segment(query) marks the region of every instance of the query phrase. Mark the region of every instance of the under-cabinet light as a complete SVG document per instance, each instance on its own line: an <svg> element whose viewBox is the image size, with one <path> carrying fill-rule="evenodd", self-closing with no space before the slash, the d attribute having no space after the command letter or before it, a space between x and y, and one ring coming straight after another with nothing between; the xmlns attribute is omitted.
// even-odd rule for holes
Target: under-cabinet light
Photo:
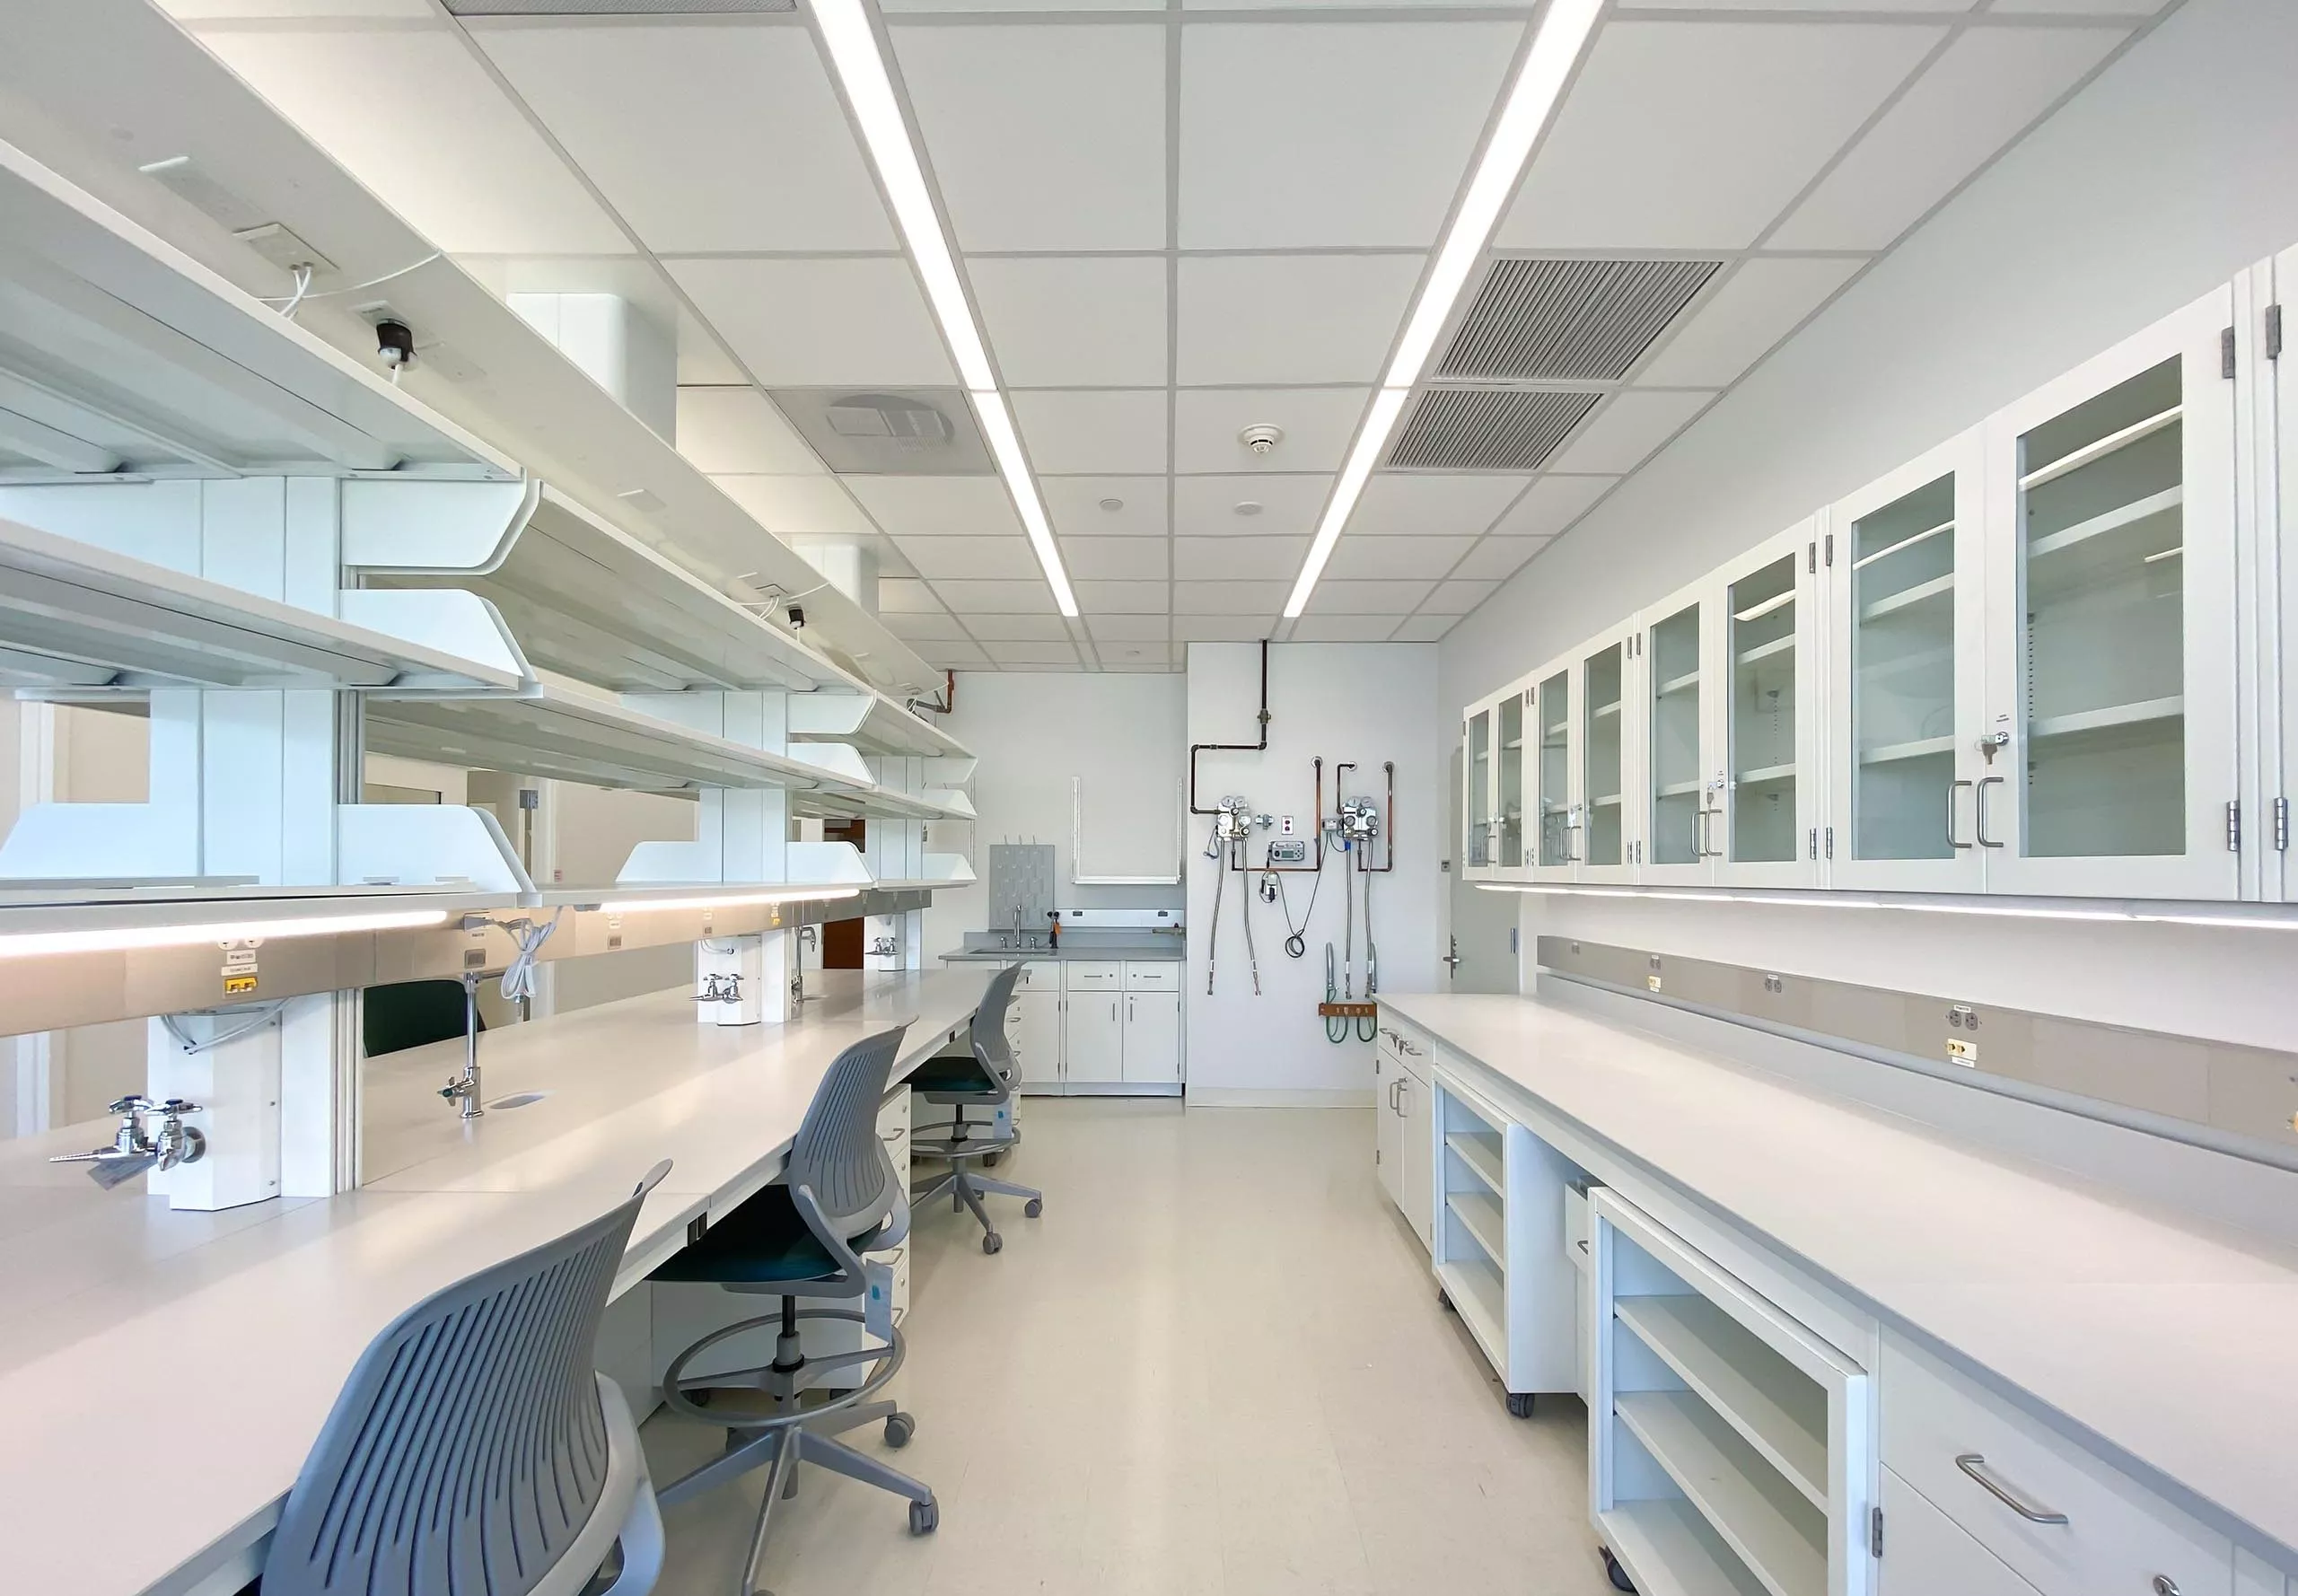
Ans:
<svg viewBox="0 0 2298 1596"><path fill-rule="evenodd" d="M2298 916L2247 916L2195 911L2109 908L1883 899L1846 895L1819 889L1800 892L1747 893L1694 888L1678 889L1494 882L1478 882L1478 890L1527 895L1590 897L1812 908L1864 909L2111 924L2156 924L2247 930L2298 930Z"/></svg>
<svg viewBox="0 0 2298 1596"><path fill-rule="evenodd" d="M128 925L64 931L0 933L0 958L161 949L258 940L277 940L436 926L445 924L450 916L445 909L318 916L286 919L216 922L164 925Z"/></svg>
<svg viewBox="0 0 2298 1596"><path fill-rule="evenodd" d="M1283 612L1285 619L1299 618L1410 394L1468 283L1539 137L1551 121L1566 83L1583 56L1603 9L1604 0L1549 0L1503 109L1416 302L1388 371L1338 481Z"/></svg>
<svg viewBox="0 0 2298 1596"><path fill-rule="evenodd" d="M859 896L860 887L824 888L800 888L782 890L744 890L663 898L634 897L604 899L595 907L610 911L714 909L801 902L841 900Z"/></svg>
<svg viewBox="0 0 2298 1596"><path fill-rule="evenodd" d="M864 0L811 0L811 7L832 70L839 81L964 387L968 390L997 465L1063 616L1075 618L1079 609L1019 440L1001 394L952 250L936 207Z"/></svg>

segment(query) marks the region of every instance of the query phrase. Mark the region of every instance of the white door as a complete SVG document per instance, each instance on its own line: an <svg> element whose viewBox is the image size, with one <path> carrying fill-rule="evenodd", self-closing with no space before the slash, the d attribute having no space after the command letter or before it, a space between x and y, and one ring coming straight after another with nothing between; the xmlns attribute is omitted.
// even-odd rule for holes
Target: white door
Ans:
<svg viewBox="0 0 2298 1596"><path fill-rule="evenodd" d="M1716 692L1708 636L1715 630L1714 604L1703 584L1685 590L1639 618L1640 695L1644 702L1637 727L1641 756L1631 774L1644 847L1636 879L1651 883L1706 885L1713 878L1717 794L1712 785L1720 760L1713 750Z"/></svg>
<svg viewBox="0 0 2298 1596"><path fill-rule="evenodd" d="M1398 1140L1400 1144L1400 1171L1401 1206L1409 1224L1425 1247L1429 1247L1434 1202L1432 1093L1424 1080L1407 1068L1398 1072Z"/></svg>
<svg viewBox="0 0 2298 1596"><path fill-rule="evenodd" d="M1978 742L1986 729L1983 430L1974 429L1834 505L1823 534L1829 665L1825 745L1829 767L1827 832L1821 852L1830 886L1869 889L1977 892L1984 886L1983 853L1976 836L1977 783L1988 773Z"/></svg>
<svg viewBox="0 0 2298 1596"><path fill-rule="evenodd" d="M1495 719L1495 750L1492 767L1493 796L1492 810L1495 824L1494 876L1499 880L1524 880L1529 864L1524 799L1526 773L1525 697L1520 689L1513 688L1502 696L1491 712Z"/></svg>
<svg viewBox="0 0 2298 1596"><path fill-rule="evenodd" d="M1574 661L1568 656L1556 661L1538 673L1525 696L1524 769L1529 795L1531 875L1538 881L1569 881L1575 878L1583 815L1576 798L1572 720Z"/></svg>
<svg viewBox="0 0 2298 1596"><path fill-rule="evenodd" d="M1494 707L1488 704L1470 711L1464 724L1464 852L1460 855L1462 876L1470 880L1492 879L1496 826L1493 811L1495 769Z"/></svg>
<svg viewBox="0 0 2298 1596"><path fill-rule="evenodd" d="M1454 869L1447 899L1448 921L1440 958L1448 975L1444 989L1458 993L1515 994L1519 988L1515 941L1520 896L1515 892L1488 890L1469 871ZM1453 839L1452 860L1466 858L1474 833L1466 829L1469 811L1460 794L1466 761L1464 750L1451 759L1451 775L1455 798L1452 811L1461 830Z"/></svg>
<svg viewBox="0 0 2298 1596"><path fill-rule="evenodd" d="M1182 1077L1181 1064L1182 1036L1180 993L1125 993L1122 1049L1122 1079L1128 1083L1162 1084L1180 1083Z"/></svg>
<svg viewBox="0 0 2298 1596"><path fill-rule="evenodd" d="M1384 1044L1375 1048L1374 1131L1376 1171L1386 1195L1402 1212L1406 1202L1404 1184L1405 1162L1402 1145L1403 1120L1398 1108L1398 1092L1405 1078L1404 1073Z"/></svg>
<svg viewBox="0 0 2298 1596"><path fill-rule="evenodd" d="M1722 703L1723 788L1710 840L1719 884L1798 887L1816 884L1820 802L1818 560L1820 531L1815 518L1784 532L1720 574L1721 609L1710 643Z"/></svg>
<svg viewBox="0 0 2298 1596"><path fill-rule="evenodd" d="M2233 318L2232 287L2221 289L2000 413L1987 425L1987 735L2004 740L1978 790L1988 890L2209 899L2236 897L2240 874L2228 822L2238 790L2233 387L2221 363Z"/></svg>
<svg viewBox="0 0 2298 1596"><path fill-rule="evenodd" d="M1575 664L1573 705L1575 799L1580 822L1575 847L1578 880L1618 883L1635 881L1641 806L1631 801L1640 746L1638 729L1642 709L1639 631L1630 630L1583 651Z"/></svg>
<svg viewBox="0 0 2298 1596"><path fill-rule="evenodd" d="M1126 995L1117 990L1089 990L1066 993L1064 1037L1065 1081L1071 1085L1123 1082L1124 1036L1121 1012Z"/></svg>
<svg viewBox="0 0 2298 1596"><path fill-rule="evenodd" d="M2267 486L2261 505L2261 604L2267 633L2259 666L2267 714L2264 720L2256 821L2249 827L2262 861L2261 895L2268 899L2298 900L2298 870L2288 846L2293 799L2298 799L2298 349L2284 349L2267 360L2259 334L2270 303L2284 327L2298 331L2298 249L2285 253L2252 276L2259 283L2241 353L2259 376L2256 463L2245 475Z"/></svg>
<svg viewBox="0 0 2298 1596"><path fill-rule="evenodd" d="M1017 987L1006 1014L1007 1036L1018 1059L1023 1089L1039 1092L1057 1092L1062 1079L1061 1033L1061 995L1057 988Z"/></svg>

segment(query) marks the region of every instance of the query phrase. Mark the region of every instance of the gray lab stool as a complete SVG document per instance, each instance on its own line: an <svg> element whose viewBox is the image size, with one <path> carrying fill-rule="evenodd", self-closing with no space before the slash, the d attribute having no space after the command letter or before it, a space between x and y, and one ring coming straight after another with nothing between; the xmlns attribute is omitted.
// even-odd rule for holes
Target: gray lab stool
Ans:
<svg viewBox="0 0 2298 1596"><path fill-rule="evenodd" d="M926 1060L908 1080L912 1090L929 1102L953 1107L955 1117L946 1137L911 1141L912 1156L946 1161L950 1170L912 1194L912 1204L921 1205L950 1194L953 1209L961 1205L970 1209L984 1229L983 1251L996 1255L1004 1243L980 1198L990 1194L1024 1198L1024 1215L1034 1219L1043 1213L1042 1191L980 1174L974 1166L1013 1147L1018 1138L1012 1131L996 1132L993 1120L997 1110L1009 1105L1018 1091L1019 1065L1005 1031L1005 1019L1022 968L1017 963L1002 969L987 986L969 1027L970 1056L949 1055ZM969 1106L991 1115L989 1122L969 1124L964 1114Z"/></svg>
<svg viewBox="0 0 2298 1596"><path fill-rule="evenodd" d="M750 1596L776 1501L794 1489L796 1465L807 1461L908 1499L910 1530L929 1533L938 1523L938 1503L929 1487L835 1438L842 1431L881 1417L889 1446L907 1445L915 1422L890 1400L868 1401L890 1381L903 1361L904 1341L897 1327L883 1344L812 1358L803 1353L799 1327L808 1320L867 1323L864 1311L797 1308L796 1296L861 1299L869 1287L863 1252L895 1245L908 1233L909 1215L903 1178L896 1173L877 1131L877 1118L905 1026L849 1045L832 1064L806 1113L788 1156L783 1181L765 1188L653 1273L655 1280L718 1284L730 1291L779 1295L778 1313L746 1319L708 1334L677 1355L663 1374L663 1399L671 1408L729 1432L724 1453L662 1489L660 1500L669 1506L762 1466L768 1470L747 1559L739 1574L738 1596ZM778 1329L771 1364L732 1372L689 1376L685 1371L697 1357L733 1337L770 1327ZM866 1364L870 1370L852 1389L832 1391L820 1386L821 1376ZM736 1403L762 1393L768 1410L744 1409Z"/></svg>
<svg viewBox="0 0 2298 1596"><path fill-rule="evenodd" d="M643 1197L671 1167L663 1162L620 1206L558 1239L437 1292L384 1329L360 1356L289 1495L261 1576L262 1596L572 1596L592 1589L618 1545L622 1566L602 1596L645 1596L662 1567L662 1528L636 1427L620 1390L591 1362L601 1318Z"/></svg>

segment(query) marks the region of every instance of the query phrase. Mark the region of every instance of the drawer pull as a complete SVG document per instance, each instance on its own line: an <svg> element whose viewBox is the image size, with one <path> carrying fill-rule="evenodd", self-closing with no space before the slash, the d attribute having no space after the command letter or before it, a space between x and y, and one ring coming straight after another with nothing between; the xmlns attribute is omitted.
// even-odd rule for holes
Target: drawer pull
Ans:
<svg viewBox="0 0 2298 1596"><path fill-rule="evenodd" d="M1956 1456L1954 1461L1957 1468L2022 1519L2033 1523L2063 1526L2070 1523L2066 1514L2029 1506L1989 1474L1985 1468L1986 1460L1982 1454L1971 1453ZM2158 1596L2170 1596L2158 1584Z"/></svg>
<svg viewBox="0 0 2298 1596"><path fill-rule="evenodd" d="M2152 1589L2155 1596L2182 1596L2180 1587L2171 1576L2164 1574L2156 1574L2152 1580Z"/></svg>

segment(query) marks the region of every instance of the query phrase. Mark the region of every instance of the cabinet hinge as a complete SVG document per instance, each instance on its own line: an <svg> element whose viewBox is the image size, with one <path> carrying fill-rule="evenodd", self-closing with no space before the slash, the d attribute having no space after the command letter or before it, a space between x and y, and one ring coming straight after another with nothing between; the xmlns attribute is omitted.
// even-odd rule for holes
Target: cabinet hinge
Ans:
<svg viewBox="0 0 2298 1596"><path fill-rule="evenodd" d="M1819 567L1818 554L1818 546L1816 541L1807 545L1807 560L1809 571L1815 574Z"/></svg>
<svg viewBox="0 0 2298 1596"><path fill-rule="evenodd" d="M1808 855L1811 860L1817 861L1819 857L1820 841L1819 828L1813 827L1809 829L1808 846Z"/></svg>
<svg viewBox="0 0 2298 1596"><path fill-rule="evenodd" d="M2237 375L2237 342L2235 327L2230 326L2222 330L2221 339L2222 377L2231 380Z"/></svg>
<svg viewBox="0 0 2298 1596"><path fill-rule="evenodd" d="M2228 802L2225 807L2226 845L2228 851L2240 852L2241 839L2241 808L2239 801Z"/></svg>
<svg viewBox="0 0 2298 1596"><path fill-rule="evenodd" d="M1823 545L1824 564L1831 568L1833 560L1834 538L1831 531L1824 535Z"/></svg>
<svg viewBox="0 0 2298 1596"><path fill-rule="evenodd" d="M2274 846L2277 851L2287 851L2289 845L2289 833L2290 804L2287 796L2278 796L2274 801Z"/></svg>
<svg viewBox="0 0 2298 1596"><path fill-rule="evenodd" d="M1877 1559L1882 1558L1884 1545L1884 1511L1881 1505L1871 1506L1869 1539L1871 1555Z"/></svg>
<svg viewBox="0 0 2298 1596"><path fill-rule="evenodd" d="M2265 312L2264 338L2264 355L2269 360L2278 360L2283 349L2283 308L2277 303L2267 306Z"/></svg>
<svg viewBox="0 0 2298 1596"><path fill-rule="evenodd" d="M1830 861L1833 856L1833 848L1834 843L1832 825L1825 828L1825 857Z"/></svg>

